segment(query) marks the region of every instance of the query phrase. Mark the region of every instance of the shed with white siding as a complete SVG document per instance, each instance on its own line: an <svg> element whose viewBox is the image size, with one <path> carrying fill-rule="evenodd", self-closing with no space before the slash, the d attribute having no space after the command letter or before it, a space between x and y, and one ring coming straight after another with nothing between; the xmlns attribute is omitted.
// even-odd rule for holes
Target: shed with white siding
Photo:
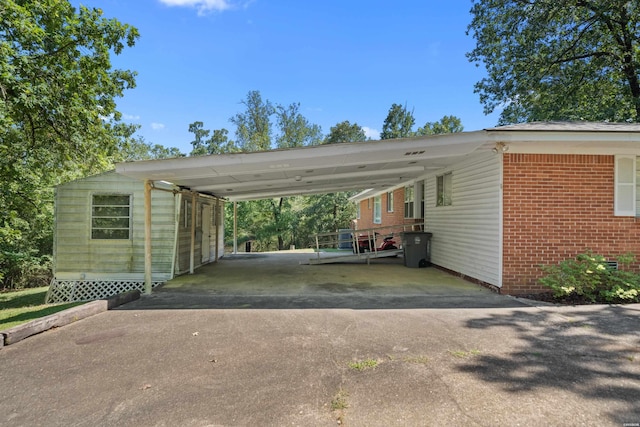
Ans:
<svg viewBox="0 0 640 427"><path fill-rule="evenodd" d="M47 297L47 302L59 302L97 299L134 289L144 290L145 278L145 229L144 182L130 178L113 171L59 185L55 190L55 216L53 278ZM166 183L156 182L151 193L151 269L153 286L205 264L216 261L224 254L224 241L223 200L207 194L187 191Z"/></svg>

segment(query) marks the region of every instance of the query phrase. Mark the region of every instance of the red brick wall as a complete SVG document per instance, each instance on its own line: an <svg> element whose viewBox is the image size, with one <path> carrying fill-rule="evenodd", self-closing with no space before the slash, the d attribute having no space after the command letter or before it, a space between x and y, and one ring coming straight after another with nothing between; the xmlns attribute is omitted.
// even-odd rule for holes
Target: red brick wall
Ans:
<svg viewBox="0 0 640 427"><path fill-rule="evenodd" d="M373 213L374 199L370 198L360 202L360 219L357 220L357 229L361 229L374 228L391 225L420 223L424 222L422 218L414 219L404 219L404 188L400 188L393 191L393 212L387 212L387 200L388 194L384 192L381 196L382 209L381 224L373 224Z"/></svg>
<svg viewBox="0 0 640 427"><path fill-rule="evenodd" d="M634 217L617 217L613 216L614 202L614 156L582 155L516 154L505 153L504 157L503 184L503 280L502 293L517 294L539 292L547 289L537 284L537 280L541 275L540 264L553 264L589 250L611 259L630 251L640 256L640 223Z"/></svg>

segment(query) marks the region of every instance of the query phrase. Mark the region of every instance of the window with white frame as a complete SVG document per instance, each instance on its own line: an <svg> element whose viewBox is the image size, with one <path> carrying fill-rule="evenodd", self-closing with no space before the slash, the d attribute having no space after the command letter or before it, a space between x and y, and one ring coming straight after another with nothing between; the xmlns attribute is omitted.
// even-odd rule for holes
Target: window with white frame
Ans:
<svg viewBox="0 0 640 427"><path fill-rule="evenodd" d="M448 206L452 205L452 174L451 172L438 176L437 175L436 202L436 206Z"/></svg>
<svg viewBox="0 0 640 427"><path fill-rule="evenodd" d="M393 212L394 210L394 194L392 190L391 192L387 192L387 200L386 198L387 204L387 212Z"/></svg>
<svg viewBox="0 0 640 427"><path fill-rule="evenodd" d="M373 222L376 224L381 224L382 220L381 215L382 207L382 203L381 196L375 196L374 199L374 203Z"/></svg>
<svg viewBox="0 0 640 427"><path fill-rule="evenodd" d="M404 188L404 218L414 218L414 205L415 201L414 194L414 186L408 186Z"/></svg>
<svg viewBox="0 0 640 427"><path fill-rule="evenodd" d="M614 213L615 216L636 216L636 177L637 173L636 168L637 156L627 155L615 155L615 182Z"/></svg>
<svg viewBox="0 0 640 427"><path fill-rule="evenodd" d="M360 219L361 215L361 202L357 202L356 205L356 219Z"/></svg>
<svg viewBox="0 0 640 427"><path fill-rule="evenodd" d="M131 236L131 196L120 194L93 194L92 198L91 239L98 240L128 240Z"/></svg>

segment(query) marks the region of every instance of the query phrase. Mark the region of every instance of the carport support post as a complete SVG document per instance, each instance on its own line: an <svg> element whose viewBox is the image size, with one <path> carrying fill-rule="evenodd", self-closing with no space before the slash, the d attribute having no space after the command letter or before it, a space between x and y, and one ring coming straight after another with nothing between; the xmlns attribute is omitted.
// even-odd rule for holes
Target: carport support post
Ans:
<svg viewBox="0 0 640 427"><path fill-rule="evenodd" d="M195 192L192 192L191 213L191 233L190 240L191 238L190 247L190 274L194 274L195 260L195 248L196 214L196 203L197 201Z"/></svg>
<svg viewBox="0 0 640 427"><path fill-rule="evenodd" d="M145 264L144 283L145 294L151 294L152 290L152 260L151 221L152 217L151 212L151 196L152 182L149 180L144 180L144 197L145 215L144 219L145 239L145 244L144 248L145 252L144 260Z"/></svg>
<svg viewBox="0 0 640 427"><path fill-rule="evenodd" d="M237 201L234 201L234 209L233 238L233 253L237 255Z"/></svg>

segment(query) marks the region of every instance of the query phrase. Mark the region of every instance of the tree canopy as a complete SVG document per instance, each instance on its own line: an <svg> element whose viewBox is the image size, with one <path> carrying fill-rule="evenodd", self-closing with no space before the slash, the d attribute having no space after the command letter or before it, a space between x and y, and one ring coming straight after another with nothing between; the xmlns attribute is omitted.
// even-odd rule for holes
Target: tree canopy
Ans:
<svg viewBox="0 0 640 427"><path fill-rule="evenodd" d="M193 148L189 156L194 156L238 152L239 150L233 141L228 138L228 130L224 128L211 131L204 128L204 123L201 121L197 121L189 124L189 132L194 133L194 139L191 143Z"/></svg>
<svg viewBox="0 0 640 427"><path fill-rule="evenodd" d="M471 10L473 17L467 31L476 39L476 47L468 55L469 61L485 65L487 76L475 85L486 114L502 108L500 120L502 124L541 120L640 121L640 2L624 0L564 0L475 0Z"/></svg>
<svg viewBox="0 0 640 427"><path fill-rule="evenodd" d="M129 161L175 158L186 156L180 150L174 147L169 148L158 144L149 143L142 137L132 137L126 139L120 146L119 152L117 156L115 156L115 160L124 162Z"/></svg>
<svg viewBox="0 0 640 427"><path fill-rule="evenodd" d="M415 134L418 135L431 135L449 133L462 132L464 129L462 124L461 119L455 116L451 116L445 115L439 121L433 122L428 122L422 127L418 128Z"/></svg>
<svg viewBox="0 0 640 427"><path fill-rule="evenodd" d="M245 107L245 111L236 114L230 120L236 127L236 142L239 148L243 151L249 152L254 151L263 151L271 149L272 139L272 126L271 118L275 112L275 108L269 100L263 101L262 97L259 91L250 91L241 103Z"/></svg>
<svg viewBox="0 0 640 427"><path fill-rule="evenodd" d="M324 144L330 144L348 142L354 142L365 141L367 137L362 127L355 123L351 124L348 120L341 122L330 128L329 134L325 137Z"/></svg>
<svg viewBox="0 0 640 427"><path fill-rule="evenodd" d="M290 148L317 145L322 141L322 134L321 127L315 124L311 124L300 112L300 103L293 103L286 107L279 105L276 108L277 124L280 132L276 139L276 144L277 148Z"/></svg>
<svg viewBox="0 0 640 427"><path fill-rule="evenodd" d="M292 103L287 106L273 103L263 99L259 91L250 91L241 103L245 110L236 114L230 120L236 127L237 146L232 144L235 148L245 151L263 151L275 148L294 148L320 144L322 140L322 132L320 126L311 123L300 113L300 103ZM309 199L292 197L251 201L241 203L242 207L238 212L241 234L256 238L259 249L283 249L292 244L300 244L299 235L296 230L304 226L304 220L300 214ZM189 126L196 139L192 144L196 147L202 145L202 141L209 135L209 131L202 128L202 122L196 122Z"/></svg>
<svg viewBox="0 0 640 427"><path fill-rule="evenodd" d="M447 133L462 132L464 129L460 118L452 115L445 115L439 121L433 122L426 122L424 126L418 128L416 132L412 129L415 122L413 111L409 111L406 105L404 106L394 103L389 110L388 114L383 124L383 130L381 134L381 139L405 138L409 137L430 135Z"/></svg>
<svg viewBox="0 0 640 427"><path fill-rule="evenodd" d="M406 104L404 106L393 103L384 121L380 138L383 139L389 139L404 138L412 136L412 128L415 123L415 119L413 115L413 111L408 111Z"/></svg>
<svg viewBox="0 0 640 427"><path fill-rule="evenodd" d="M25 269L44 262L42 257L51 253L52 235L52 186L93 171L105 170L134 129L119 122L120 114L116 109L116 98L122 96L124 90L135 86L135 72L113 69L110 60L112 54L118 54L127 46L133 46L138 36L137 29L113 19L103 18L101 9L81 7L77 10L66 0L3 0L0 9L0 180L3 184L0 193L0 285L15 286Z"/></svg>

